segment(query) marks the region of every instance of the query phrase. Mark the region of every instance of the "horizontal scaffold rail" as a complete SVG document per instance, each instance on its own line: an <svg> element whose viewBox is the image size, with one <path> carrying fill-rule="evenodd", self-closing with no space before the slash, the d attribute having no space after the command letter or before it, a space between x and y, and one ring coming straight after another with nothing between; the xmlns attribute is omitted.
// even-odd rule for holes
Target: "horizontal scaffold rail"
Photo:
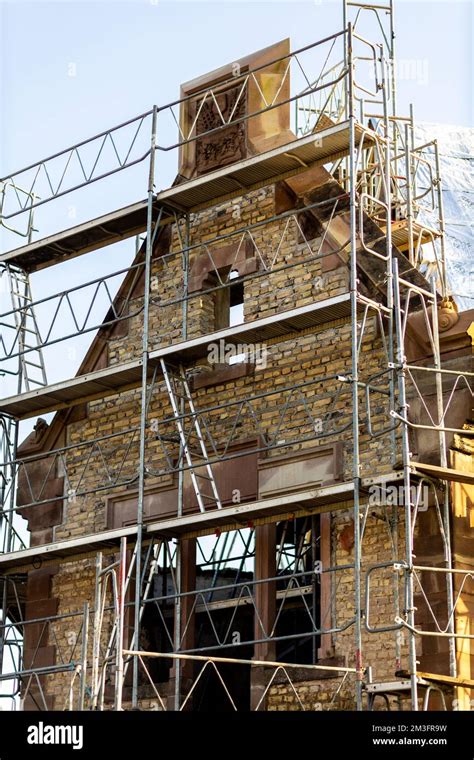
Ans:
<svg viewBox="0 0 474 760"><path fill-rule="evenodd" d="M155 216L159 207L169 207L179 212L192 212L208 207L302 172L313 166L333 162L349 153L349 123L346 121L265 152L164 190L155 195L154 206ZM147 202L143 200L131 205L5 253L0 258L0 263L14 264L28 272L39 270L92 251L146 231L147 221ZM369 146L375 138L372 131L355 124L356 145L364 138L364 144ZM160 223L166 223L169 219L163 216Z"/></svg>
<svg viewBox="0 0 474 760"><path fill-rule="evenodd" d="M150 352L149 359L150 375L155 365L159 367L160 359L177 362L188 362L206 357L209 344L221 341L234 344L243 343L259 343L323 324L337 319L350 317L350 294L347 293L264 318L214 332L201 337L179 343ZM141 384L142 360L138 359L125 364L115 365L66 380L32 391L4 399L0 403L0 412L22 419L68 407L137 387Z"/></svg>

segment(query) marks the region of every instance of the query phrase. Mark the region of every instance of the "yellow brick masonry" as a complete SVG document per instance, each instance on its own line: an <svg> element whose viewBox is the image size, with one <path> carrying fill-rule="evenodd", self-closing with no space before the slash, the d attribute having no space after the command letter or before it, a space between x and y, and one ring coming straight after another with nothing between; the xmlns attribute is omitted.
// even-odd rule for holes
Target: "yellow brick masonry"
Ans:
<svg viewBox="0 0 474 760"><path fill-rule="evenodd" d="M276 454L343 441L344 479L352 478L351 386L337 379L325 380L330 375L347 376L351 371L350 322L342 320L268 343L267 367L257 367L252 375L197 391L196 404L201 408L274 390L274 395L255 404L268 438L275 434L283 397L277 394L283 387L312 380L317 381L303 390L288 414L278 436L290 442L284 449L276 449ZM138 461L138 433L127 434L123 431L139 425L140 395L137 389L88 404L88 418L68 425L67 444L91 442L87 449L73 449L66 455L70 484L94 492L85 497L70 498L65 505L63 524L56 528L55 539L60 540L104 530L106 526L106 497L123 491L123 487L98 490L107 480L107 469L136 484ZM276 264L298 263L294 268L279 272L270 271L244 285L244 311L246 322L349 291L346 267L323 273L320 260L305 264L304 258L318 252L321 240L303 241L297 225L292 220L273 222L253 233L259 256ZM191 223L191 241L205 243L217 235L272 216L275 210L273 186L193 216ZM150 320L150 346L154 348L178 341L182 335L181 304L160 307L161 302L174 299L182 283L178 254L165 261L155 261ZM93 602L94 584L94 560L64 563L55 578L53 593L59 600L59 614L80 610L85 601ZM308 709L346 709L352 707L353 682L350 676L341 687L341 679L299 683L297 690L301 700ZM387 437L370 438L364 408L364 395L361 389L361 476L387 472L392 468ZM392 558L391 540L383 513L379 508L376 517L368 516L363 547L365 564ZM395 671L394 635L364 635L368 664L374 665L376 677L389 677ZM334 602L330 616L333 625L345 625L353 616L354 591L351 571L333 573ZM368 320L360 354L362 379L367 379L385 367L382 343L374 318ZM387 573L374 577L373 625L393 622L393 578ZM109 341L109 363L123 362L139 355L142 329L140 316L131 319L127 336ZM189 338L212 329L212 296L195 297L189 304ZM289 684L277 684L269 691L268 710L301 709ZM333 521L331 548L333 564L351 563L352 555L341 547L339 536L351 514L342 511ZM210 414L209 427L217 442L223 445L236 413L235 407ZM159 483L158 473L167 463L151 425L147 434L146 461ZM149 420L171 417L171 410L163 383L159 380L150 399ZM292 445L291 440L315 434L305 412L305 402L325 426L330 412L335 434ZM334 652L351 666L354 662L353 626L333 638ZM49 676L48 690L54 695L56 709L62 709L67 701L70 677ZM374 432L380 432L389 425L386 396L375 395L371 423ZM235 442L255 437L256 429L249 414L238 428ZM56 626L55 635L64 643L71 632L70 620ZM121 433L99 450L92 444L95 437ZM181 245L175 229L172 235L172 250L178 251ZM202 248L192 255L206 255Z"/></svg>

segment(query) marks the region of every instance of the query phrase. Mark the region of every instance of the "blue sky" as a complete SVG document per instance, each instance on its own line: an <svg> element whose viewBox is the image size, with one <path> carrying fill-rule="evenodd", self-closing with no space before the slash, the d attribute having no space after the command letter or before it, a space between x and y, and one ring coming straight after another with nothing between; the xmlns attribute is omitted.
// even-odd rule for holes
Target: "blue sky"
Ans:
<svg viewBox="0 0 474 760"><path fill-rule="evenodd" d="M25 166L149 109L154 103L161 106L179 97L179 84L289 35L294 50L342 29L342 0L308 0L302 3L285 0L214 2L167 0L104 0L100 2L0 0L0 177ZM467 1L399 0L395 4L397 58L399 62L398 114L407 115L410 102L414 102L417 121L468 125L472 123L472 3ZM120 176L89 209L88 197L66 199L55 208L59 225L43 219L43 208L36 217L39 237L71 225L68 203L75 202L76 223L134 201L145 195L146 179L134 186L131 178ZM158 190L166 186L174 179L175 164L166 172L158 170ZM367 37L377 38L367 24L359 30Z"/></svg>
<svg viewBox="0 0 474 760"><path fill-rule="evenodd" d="M179 84L288 36L294 50L342 29L342 0L309 0L301 3L282 0L223 2L181 2L177 0L141 0L89 2L61 1L32 3L0 0L0 177L36 161L149 109L155 103L161 106L179 97ZM472 3L459 0L414 2L399 0L395 4L397 58L400 63L398 89L399 114L407 114L409 103L414 101L417 121L468 125L472 123ZM95 184L73 198L67 196L41 208L37 214L38 238L143 198L146 192L146 162L114 177L113 181ZM42 297L126 266L133 256L134 240L130 240L34 275L34 296ZM92 336L88 334L77 340L78 350L66 355L60 344L50 349L48 382L73 375ZM158 170L157 190L167 184ZM71 202L75 216L69 216Z"/></svg>
<svg viewBox="0 0 474 760"><path fill-rule="evenodd" d="M188 2L157 0L78 2L65 0L54 2L0 2L1 44L0 70L2 127L0 163L2 175L147 109L155 102L160 105L178 97L180 83L289 35L294 49L342 28L342 0L242 2ZM415 2L400 0L396 3L397 54L400 60L418 60L425 82L404 80L399 85L400 112L406 111L410 100L416 101L417 119L467 125L472 121L472 3L454 0Z"/></svg>

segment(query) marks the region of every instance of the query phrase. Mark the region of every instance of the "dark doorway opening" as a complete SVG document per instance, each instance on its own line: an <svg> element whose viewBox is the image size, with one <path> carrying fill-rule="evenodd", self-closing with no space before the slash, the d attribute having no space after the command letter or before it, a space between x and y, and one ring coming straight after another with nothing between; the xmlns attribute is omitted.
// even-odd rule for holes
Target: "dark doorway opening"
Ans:
<svg viewBox="0 0 474 760"><path fill-rule="evenodd" d="M247 660L252 658L254 649L253 645L245 644L240 645L239 641L251 641L253 637L253 610L252 606L234 607L230 606L212 613L212 622L207 613L198 613L197 618L197 645L206 649L201 653L206 656L225 657ZM244 664L216 663L207 665L194 692L193 699L193 710L207 712L234 712L233 702L238 711L250 711L250 665ZM234 646L225 646L211 650L207 648L216 643L216 636L221 643L230 643ZM194 675L197 679L205 664L200 662L195 665Z"/></svg>

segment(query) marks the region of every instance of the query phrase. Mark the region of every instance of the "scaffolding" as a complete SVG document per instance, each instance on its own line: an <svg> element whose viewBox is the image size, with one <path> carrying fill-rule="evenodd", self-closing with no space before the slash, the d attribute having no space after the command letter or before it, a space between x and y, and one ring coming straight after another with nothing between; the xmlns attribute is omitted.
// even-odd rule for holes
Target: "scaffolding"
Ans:
<svg viewBox="0 0 474 760"><path fill-rule="evenodd" d="M231 74L217 85L158 107L1 180L1 225L28 240L0 256L1 276L11 297L11 308L1 316L0 369L14 384L14 391L1 400L1 463L0 677L13 708L34 692L39 710L49 707L42 678L63 672L70 684L64 709L120 709L139 706L146 695L153 709L170 709L150 669L152 660L166 662L174 677L174 709L186 709L211 670L234 710L239 707L225 681L226 667L264 668L269 677L254 707L262 710L271 686L283 678L304 710L292 676L298 669L338 681L331 709L350 682L358 709L372 709L378 697L428 709L433 692L446 708L446 694L474 684L457 676L456 642L474 635L455 631L454 617L463 588L474 579L472 571L453 568L450 529L450 483L473 483L474 475L449 468L446 434L466 435L466 429L447 426L446 419L455 391L462 386L472 396L472 372L442 368L437 319L439 299L449 300L445 258L442 195L436 142L415 145L413 111L406 117L397 112L393 4L345 3L342 31L257 68ZM198 292L190 289L190 259L199 254L215 271L215 249L232 241L239 253L249 247L259 266L238 278L245 286L272 274L323 261L336 220L348 231L334 250L350 267L348 291L219 330L189 336L195 302L207 295L231 291L233 266ZM203 407L192 383L195 363L207 356L210 345L271 342L334 322L351 326L351 358L340 372ZM352 436L352 479L288 494L223 505L216 473L220 463L249 454L237 445L243 419L252 421L253 452L285 452L292 446L345 434ZM282 145L157 191L161 162L208 136L285 106L294 108L295 135ZM20 421L134 390L140 392L139 422L122 430L25 456L17 455ZM120 488L135 488L137 507L132 524L27 548L17 528L16 515L59 500L69 503ZM193 243L190 222L197 213L320 166L330 167L324 195L268 218ZM263 586L275 589L276 619L270 626L263 619L241 644L243 649L269 642L308 639L314 652L320 638L351 631L355 666L280 661L227 655L234 646L231 626L215 625L215 610L250 607L258 619L258 598ZM34 241L33 215L56 200L137 166L147 166L148 184L145 199ZM68 613L31 618L25 614L24 586L29 569L93 557L95 561L95 603ZM143 341L124 361L48 384L45 357L49 348L132 321L141 320ZM35 301L31 292L30 275L143 233L133 264ZM393 556L390 562L370 566L363 574L363 539L370 509L368 495L373 484L402 486L404 541L399 545L400 509L382 504ZM219 93L231 82L243 96L250 81L260 88L259 72L276 63L283 64L283 82L297 69L305 85L286 99L279 92L255 112L241 114L237 101L226 119L218 107ZM254 527L279 520L288 532L295 517L306 522L290 557L282 538L274 576L257 580L246 576L246 563L255 557ZM354 555L347 565L318 564L317 517L328 512L352 514ZM420 426L436 434L439 466L412 461L409 398L423 399L424 379L435 384L437 415ZM374 684L363 650L363 632L394 637L400 664L403 634L408 640L408 667L398 680ZM443 567L417 565L412 546L425 488L437 520L443 548ZM180 564L183 539L198 536L213 542L209 555L198 560L213 580L207 588L183 591ZM350 573L354 589L353 614L349 620L334 620L332 597L324 614L316 611L315 593L323 577L331 578L335 595L341 573ZM146 517L147 481L177 477L177 513L157 521ZM450 675L444 677L418 672L418 642L431 635L448 639ZM361 416L372 440L383 436L391 450L392 469L361 476ZM378 571L391 576L395 615L385 627L372 624L372 581ZM422 314L432 360L409 365L405 353L408 316L415 310ZM384 344L383 370L368 378L361 369L363 341L373 316ZM38 632L36 650L45 635L61 649L58 664L43 666L22 657L22 643L32 628ZM159 652L140 647L144 617L152 605L168 638ZM289 599L298 597L305 615L305 633L281 633L277 624ZM186 634L196 610L206 618L216 637L213 645L189 648ZM442 574L447 589L441 624L422 583L432 573ZM152 347L151 309L172 317L179 339L160 334L160 345ZM288 229L297 229L302 255L293 264L280 253ZM207 102L216 104L222 124L198 132L198 116ZM435 629L423 630L416 619L415 594L422 595L435 621ZM382 42L368 41L361 30L366 15L377 20ZM171 228L177 242L173 249L154 258L154 247ZM180 120L179 108L200 97L200 107L188 126ZM64 473L64 494L48 494L47 483L53 472ZM149 407L154 393L171 412L151 422ZM387 412L383 430L371 429L374 407L383 402ZM317 246L304 230L308 215L323 230ZM271 223L278 223L281 237L264 246L261 238ZM184 510L184 490L189 478L198 510ZM71 635L67 646L54 631L67 620ZM15 497L20 477L30 497L18 505ZM32 476L36 463L48 461L43 481ZM108 169L102 168L101 157L110 145L114 149ZM201 666L190 679L182 673L188 662ZM178 141L162 141L172 124L178 131ZM160 460L150 455L150 423ZM289 420L294 413L303 421L295 435ZM341 403L352 411L349 423L338 413ZM318 428L316 403L323 409L324 429ZM91 483L87 475L93 466L102 478ZM172 277L174 295L159 288ZM228 584L223 568L238 567ZM124 684L132 682L131 697L124 701ZM430 178L428 189L418 181L421 173ZM322 57L324 62L315 73L310 64ZM126 148L118 148L122 134L128 134ZM135 294L141 282L143 296L137 304ZM125 281L116 295L116 279Z"/></svg>

